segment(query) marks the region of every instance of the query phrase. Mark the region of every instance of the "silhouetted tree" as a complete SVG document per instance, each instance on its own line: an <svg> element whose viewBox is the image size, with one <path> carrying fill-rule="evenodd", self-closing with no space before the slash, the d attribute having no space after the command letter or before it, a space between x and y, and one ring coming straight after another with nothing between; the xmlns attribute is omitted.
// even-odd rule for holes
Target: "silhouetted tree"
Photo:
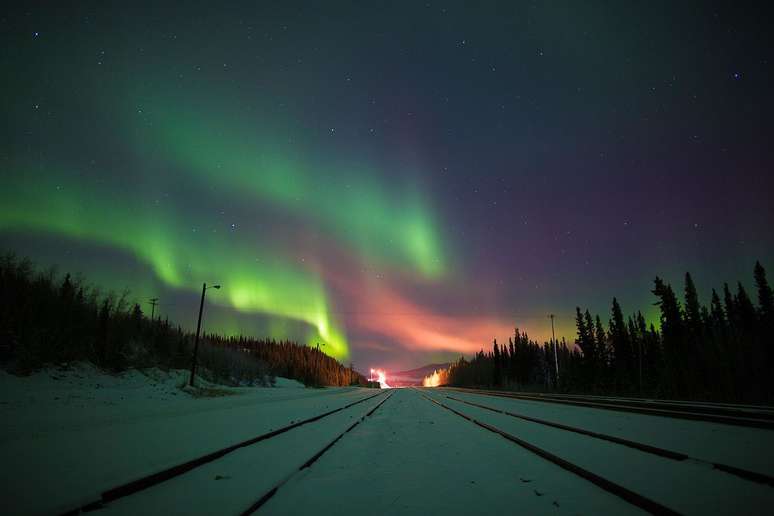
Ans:
<svg viewBox="0 0 774 516"><path fill-rule="evenodd" d="M771 288L768 283L765 270L760 262L756 261L754 272L754 277L758 295L758 301L761 318L764 321L769 325L774 321L774 296Z"/></svg>
<svg viewBox="0 0 774 516"><path fill-rule="evenodd" d="M690 273L685 275L685 310L668 284L657 277L652 291L658 300L660 327L647 323L641 311L627 318L614 298L608 329L598 315L575 308L576 341L568 346L567 341L538 343L517 328L506 346L494 341L490 352L480 351L469 360L463 357L451 366L445 377L453 385L610 394L624 394L635 391L651 396L754 402L774 402L774 384L769 377L774 366L770 341L772 333L772 293L762 264L756 263L754 271L757 307L739 281L734 294L726 283L721 294L713 289L708 306L703 306ZM88 360L108 369L154 366L184 368L190 364L192 334L161 320L148 321L139 305L127 303L127 296L102 295L98 289L66 274L60 280L54 269L37 273L30 261L3 254L0 258L0 361L5 368L24 373L43 366L75 360ZM202 372L231 383L262 382L274 374L297 379L309 385L367 385L366 378L315 348L271 339L206 335L202 338ZM560 382L555 382L554 345L560 366Z"/></svg>
<svg viewBox="0 0 774 516"><path fill-rule="evenodd" d="M622 311L616 298L613 298L611 314L612 318L609 325L610 331L610 339L612 350L612 364L614 383L613 389L617 392L629 392L632 388L631 382L633 369L632 364L632 349L631 340L624 320Z"/></svg>
<svg viewBox="0 0 774 516"><path fill-rule="evenodd" d="M596 369L597 353L593 334L594 330L593 326L586 321L591 318L587 310L585 318L581 311L580 307L576 307L576 318L577 338L576 343L582 351L582 365L580 374L582 378L581 383L584 389L594 391L594 380L597 373Z"/></svg>
<svg viewBox="0 0 774 516"><path fill-rule="evenodd" d="M663 378L664 382L663 387L668 395L680 397L685 396L688 392L688 387L686 381L685 364L687 360L686 354L685 333L681 307L670 285L664 283L662 279L657 277L655 281L655 287L653 293L660 300L656 303L660 308L661 331L663 343L666 372Z"/></svg>
<svg viewBox="0 0 774 516"><path fill-rule="evenodd" d="M496 386L500 386L502 383L502 370L501 355L496 339L495 339L493 343L493 367L494 371L493 380L493 384Z"/></svg>

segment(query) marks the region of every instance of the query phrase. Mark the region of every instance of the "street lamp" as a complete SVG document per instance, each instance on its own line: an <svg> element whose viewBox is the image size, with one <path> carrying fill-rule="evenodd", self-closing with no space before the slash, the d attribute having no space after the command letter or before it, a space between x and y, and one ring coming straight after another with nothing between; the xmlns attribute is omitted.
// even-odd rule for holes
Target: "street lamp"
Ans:
<svg viewBox="0 0 774 516"><path fill-rule="evenodd" d="M189 385L192 387L194 386L194 379L197 363L198 346L199 342L201 324L204 301L206 290L210 288L220 289L221 285L214 285L207 287L206 283L203 283L197 326L193 356Z"/></svg>

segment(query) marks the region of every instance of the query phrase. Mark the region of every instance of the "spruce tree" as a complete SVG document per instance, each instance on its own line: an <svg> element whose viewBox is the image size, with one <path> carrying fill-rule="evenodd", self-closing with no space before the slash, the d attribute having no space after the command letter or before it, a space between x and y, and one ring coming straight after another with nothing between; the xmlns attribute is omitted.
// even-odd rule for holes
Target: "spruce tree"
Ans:
<svg viewBox="0 0 774 516"><path fill-rule="evenodd" d="M610 363L609 356L608 339L607 334L602 324L600 317L597 315L595 319L595 347L596 351L595 364L595 384L597 389L604 390L608 388L609 382L609 367Z"/></svg>
<svg viewBox="0 0 774 516"><path fill-rule="evenodd" d="M720 332L724 329L726 322L722 305L716 290L712 289L710 317L711 324L715 332Z"/></svg>
<svg viewBox="0 0 774 516"><path fill-rule="evenodd" d="M507 363L508 371L508 376L509 382L513 383L517 383L516 368L516 362L515 345L513 339L509 337L509 358Z"/></svg>
<svg viewBox="0 0 774 516"><path fill-rule="evenodd" d="M774 297L772 293L772 289L769 285L766 276L766 272L760 262L756 261L754 272L754 277L758 295L758 302L761 319L766 323L767 329L771 329L770 326L774 320Z"/></svg>
<svg viewBox="0 0 774 516"><path fill-rule="evenodd" d="M703 345L705 341L704 321L706 318L702 316L702 308L699 302L697 290L690 273L686 271L684 292L685 296L685 309L686 329L684 354L686 352L686 381L694 392L704 391L708 382L710 364L712 359Z"/></svg>
<svg viewBox="0 0 774 516"><path fill-rule="evenodd" d="M682 311L675 295L670 285L666 284L661 278L656 277L653 293L659 298L658 305L661 312L661 328L665 358L665 387L670 395L681 397L688 395L688 388L686 380L686 353L684 323L682 316Z"/></svg>
<svg viewBox="0 0 774 516"><path fill-rule="evenodd" d="M616 390L621 391L626 391L631 388L632 352L630 339L620 306L616 298L613 298L611 314L612 318L610 322L610 338L612 346L612 365Z"/></svg>
<svg viewBox="0 0 774 516"><path fill-rule="evenodd" d="M594 384L596 355L595 344L593 337L594 326L589 326L588 321L581 312L580 308L576 306L576 324L578 337L576 341L582 353L581 362L581 382L585 389L592 389Z"/></svg>
<svg viewBox="0 0 774 516"><path fill-rule="evenodd" d="M774 370L774 348L772 348L771 337L774 332L774 301L772 293L772 289L769 285L766 276L766 272L760 262L756 262L754 273L754 277L758 295L759 325L758 323L757 340L759 345L763 363L764 375L767 376L770 371ZM768 378L764 377L763 382L768 393L767 399L774 399L774 386Z"/></svg>
<svg viewBox="0 0 774 516"><path fill-rule="evenodd" d="M501 383L501 355L496 339L494 339L493 346L493 384L498 387Z"/></svg>
<svg viewBox="0 0 774 516"><path fill-rule="evenodd" d="M685 311L686 319L689 325L697 328L701 326L700 305L698 299L698 294L690 273L686 272L685 277Z"/></svg>
<svg viewBox="0 0 774 516"><path fill-rule="evenodd" d="M757 317L755 309L749 296L740 281L737 284L737 293L735 297L735 303L737 307L739 322L746 333L754 328Z"/></svg>
<svg viewBox="0 0 774 516"><path fill-rule="evenodd" d="M644 336L639 330L634 318L630 316L627 322L627 326L631 344L632 354L632 372L633 378L636 378L637 391L642 395L643 385L642 373L643 353L643 342Z"/></svg>
<svg viewBox="0 0 774 516"><path fill-rule="evenodd" d="M737 329L738 323L737 311L734 298L730 290L728 283L723 283L724 309L729 327L733 330Z"/></svg>

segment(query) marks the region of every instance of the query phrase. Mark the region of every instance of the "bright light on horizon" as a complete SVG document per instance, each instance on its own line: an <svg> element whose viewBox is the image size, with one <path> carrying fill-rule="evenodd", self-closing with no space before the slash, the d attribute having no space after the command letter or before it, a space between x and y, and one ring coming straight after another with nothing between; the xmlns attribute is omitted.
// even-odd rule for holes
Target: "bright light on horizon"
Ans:
<svg viewBox="0 0 774 516"><path fill-rule="evenodd" d="M441 370L435 370L432 374L428 376L423 379L423 387L436 387L447 384L448 377L448 370L443 369Z"/></svg>
<svg viewBox="0 0 774 516"><path fill-rule="evenodd" d="M378 381L381 388L392 388L387 384L386 377L386 372L380 369L375 369L371 368L370 370L371 376L368 381Z"/></svg>

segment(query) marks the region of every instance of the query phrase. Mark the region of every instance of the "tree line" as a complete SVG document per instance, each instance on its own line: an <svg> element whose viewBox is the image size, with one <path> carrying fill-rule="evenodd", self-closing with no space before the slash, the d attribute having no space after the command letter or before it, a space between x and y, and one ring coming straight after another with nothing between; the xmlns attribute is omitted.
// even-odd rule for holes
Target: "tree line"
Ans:
<svg viewBox="0 0 774 516"><path fill-rule="evenodd" d="M458 386L470 386L612 395L642 395L665 398L727 401L774 402L774 384L769 377L774 370L774 352L771 341L774 331L774 298L763 267L758 261L753 273L758 303L753 301L740 281L733 290L727 283L718 291L712 290L708 306L701 303L691 274L685 273L682 301L671 286L660 277L655 278L652 293L659 308L659 322L648 324L640 310L626 317L617 299L613 297L608 321L577 306L575 317L577 337L570 346L565 340L539 343L517 329L507 343L499 344L495 340L490 352L480 351L469 360L462 357L447 370L438 372L441 383Z"/></svg>
<svg viewBox="0 0 774 516"><path fill-rule="evenodd" d="M225 349L244 354L266 363L277 376L296 379L309 386L341 386L356 385L378 387L374 382L370 382L361 374L354 370L353 364L345 367L335 359L325 354L318 345L314 346L304 346L288 340L278 341L271 339L257 339L243 336L235 337L226 337L215 335L208 335L207 339L211 345L219 349Z"/></svg>
<svg viewBox="0 0 774 516"><path fill-rule="evenodd" d="M118 294L111 292L103 293L99 288L66 274L62 277L53 269L38 271L29 259L20 259L12 254L0 255L0 366L16 374L26 374L46 366L78 361L89 361L104 369L117 372L132 368L159 367L165 369L187 369L191 367L194 334L165 320L147 318L138 304L129 302L129 291ZM200 340L197 372L209 380L235 385L269 385L276 375L295 379L307 385L368 385L367 379L351 367L346 367L319 350L292 342L244 337L226 337L211 334Z"/></svg>

